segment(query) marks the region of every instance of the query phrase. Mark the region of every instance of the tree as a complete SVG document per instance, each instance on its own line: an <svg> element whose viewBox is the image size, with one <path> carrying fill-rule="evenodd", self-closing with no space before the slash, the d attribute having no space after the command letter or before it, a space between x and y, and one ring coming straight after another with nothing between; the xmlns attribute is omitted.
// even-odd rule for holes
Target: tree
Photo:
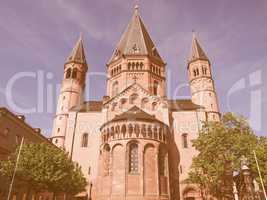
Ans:
<svg viewBox="0 0 267 200"><path fill-rule="evenodd" d="M267 160L267 145L266 138L258 139L256 135L255 135L247 122L244 118L237 116L232 113L226 113L219 122L205 122L198 138L193 141L193 145L199 153L193 160L188 181L199 185L203 195L207 193L219 199L231 199L233 194L232 189L232 175L234 171L238 171L240 168L240 159L242 155L246 156L251 164L253 172L255 173L255 162L253 156L253 150L256 150L262 166L263 173L264 175L265 183L267 183L267 168L266 164Z"/></svg>
<svg viewBox="0 0 267 200"><path fill-rule="evenodd" d="M54 146L43 143L39 144L27 144L23 145L16 173L16 178L26 183L29 191L33 191L37 192L42 191L47 191L55 193L67 193L73 195L78 193L84 190L86 185L86 180L83 175L80 168L77 163L72 162L68 157L68 155L63 151ZM0 167L0 173L6 177L11 178L14 170L16 160L18 153L18 148L15 153L11 155L9 159L1 162Z"/></svg>

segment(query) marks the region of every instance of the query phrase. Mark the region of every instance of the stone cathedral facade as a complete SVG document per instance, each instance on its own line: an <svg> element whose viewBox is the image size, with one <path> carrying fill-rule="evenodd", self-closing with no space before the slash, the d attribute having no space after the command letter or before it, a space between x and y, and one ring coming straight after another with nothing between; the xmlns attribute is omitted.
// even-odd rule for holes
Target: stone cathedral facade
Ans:
<svg viewBox="0 0 267 200"><path fill-rule="evenodd" d="M217 97L212 74L211 63L196 37L193 36L191 53L188 62L187 69L192 99L168 99L166 95L166 64L160 55L151 38L140 16L138 7L136 6L132 17L127 27L107 64L107 69L106 95L100 101L84 101L85 79L88 68L82 39L80 38L68 58L64 66L64 74L53 128L52 141L57 146L65 149L73 160L79 162L88 181L87 191L83 195L94 200L156 200L201 199L197 187L186 182L192 159L197 153L192 146L191 140L197 138L203 121L220 119ZM97 84L92 87L97 89Z"/></svg>

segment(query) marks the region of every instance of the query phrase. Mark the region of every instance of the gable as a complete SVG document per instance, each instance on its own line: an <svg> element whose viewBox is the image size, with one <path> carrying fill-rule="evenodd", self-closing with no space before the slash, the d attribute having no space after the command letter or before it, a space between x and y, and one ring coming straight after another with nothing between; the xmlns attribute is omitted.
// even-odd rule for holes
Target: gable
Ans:
<svg viewBox="0 0 267 200"><path fill-rule="evenodd" d="M119 115L135 106L143 110L147 113L157 116L157 113L162 113L162 109L166 108L167 110L168 108L168 104L167 99L156 96L151 95L149 92L140 85L138 83L134 83L114 97L108 100L103 103L103 108L107 113L108 111L108 120L114 119L113 118L117 115Z"/></svg>

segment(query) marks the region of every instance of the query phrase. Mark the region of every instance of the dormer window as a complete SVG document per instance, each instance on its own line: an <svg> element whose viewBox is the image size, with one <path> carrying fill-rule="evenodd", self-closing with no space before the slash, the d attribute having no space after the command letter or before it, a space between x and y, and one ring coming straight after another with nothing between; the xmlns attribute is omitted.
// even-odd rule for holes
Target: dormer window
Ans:
<svg viewBox="0 0 267 200"><path fill-rule="evenodd" d="M135 43L133 46L133 48L132 48L134 53L139 53L140 51L140 50Z"/></svg>

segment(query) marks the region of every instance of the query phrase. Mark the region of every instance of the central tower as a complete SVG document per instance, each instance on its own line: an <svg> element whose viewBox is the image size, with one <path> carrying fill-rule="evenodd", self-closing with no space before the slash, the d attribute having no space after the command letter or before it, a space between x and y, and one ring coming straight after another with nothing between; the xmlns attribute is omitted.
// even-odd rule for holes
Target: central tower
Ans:
<svg viewBox="0 0 267 200"><path fill-rule="evenodd" d="M165 65L166 65L160 56L152 40L149 35L143 22L139 14L139 7L135 5L134 13L129 24L126 29L121 38L112 56L107 65L108 76L107 83L107 96L113 97L129 86L136 82L144 87L148 91L153 95L162 97L165 96Z"/></svg>

